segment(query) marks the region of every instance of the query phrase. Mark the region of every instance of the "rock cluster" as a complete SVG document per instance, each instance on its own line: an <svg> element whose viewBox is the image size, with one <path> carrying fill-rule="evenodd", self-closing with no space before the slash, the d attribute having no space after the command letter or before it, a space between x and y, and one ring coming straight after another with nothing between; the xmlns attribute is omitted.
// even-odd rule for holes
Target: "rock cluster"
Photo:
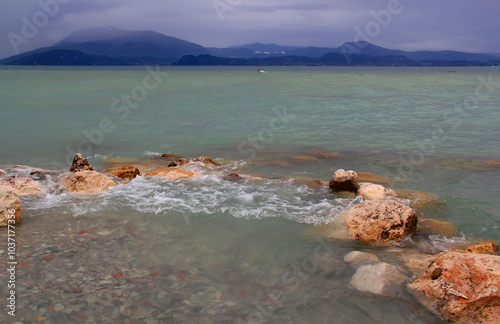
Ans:
<svg viewBox="0 0 500 324"><path fill-rule="evenodd" d="M142 174L142 176L155 176L168 178L176 180L179 179L184 178L201 177L204 175L194 170L190 170L179 168L158 168L156 169Z"/></svg>
<svg viewBox="0 0 500 324"><path fill-rule="evenodd" d="M208 157L199 157L197 158L181 158L177 160L173 161L168 164L168 167L184 166L184 165L197 162L200 162L204 164L211 164L215 166L219 166L221 165L217 162Z"/></svg>
<svg viewBox="0 0 500 324"><path fill-rule="evenodd" d="M42 193L44 189L40 184L29 177L23 176L14 175L14 176L0 178L0 193L10 193L21 196L28 195L34 195Z"/></svg>

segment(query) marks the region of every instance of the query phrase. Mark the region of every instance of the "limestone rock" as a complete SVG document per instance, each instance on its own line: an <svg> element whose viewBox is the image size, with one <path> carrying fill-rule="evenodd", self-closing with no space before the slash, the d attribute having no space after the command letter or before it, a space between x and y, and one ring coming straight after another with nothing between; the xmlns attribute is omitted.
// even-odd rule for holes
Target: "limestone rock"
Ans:
<svg viewBox="0 0 500 324"><path fill-rule="evenodd" d="M415 230L418 220L417 216L411 208L393 200L376 200L364 202L349 209L346 213L346 221L350 234L356 239L367 242L381 242L391 240L399 241L406 235Z"/></svg>
<svg viewBox="0 0 500 324"><path fill-rule="evenodd" d="M20 176L14 175L16 176L6 177L0 178L0 193L11 193L17 195L34 195L42 193L44 189L41 185L29 177L24 176Z"/></svg>
<svg viewBox="0 0 500 324"><path fill-rule="evenodd" d="M79 153L76 153L72 165L70 169L71 172L88 171L93 171L93 169L90 165L88 161L84 156Z"/></svg>
<svg viewBox="0 0 500 324"><path fill-rule="evenodd" d="M419 219L417 230L418 233L428 236L431 235L439 235L444 236L450 238L456 236L458 232L455 226L451 223L444 221L432 219Z"/></svg>
<svg viewBox="0 0 500 324"><path fill-rule="evenodd" d="M352 278L350 284L359 291L368 292L378 295L393 297L401 296L403 293L403 284L408 278L396 266L386 263L379 263L372 265L365 265L358 268Z"/></svg>
<svg viewBox="0 0 500 324"><path fill-rule="evenodd" d="M500 246L496 243L498 242L483 242L483 243L468 247L465 251L470 253L485 254L489 254L496 255L500 249Z"/></svg>
<svg viewBox="0 0 500 324"><path fill-rule="evenodd" d="M359 184L360 186L358 193L360 195L365 199L370 200L381 200L385 199L388 194L385 188L381 185L379 185L371 183L364 182Z"/></svg>
<svg viewBox="0 0 500 324"><path fill-rule="evenodd" d="M20 199L16 196L12 194L0 194L0 226L15 225L20 221L20 216L21 210ZM14 223L8 221L14 219ZM13 209L15 213L10 213ZM14 218L10 217L14 214Z"/></svg>
<svg viewBox="0 0 500 324"><path fill-rule="evenodd" d="M184 158L180 155L168 153L163 154L161 157L164 158L173 158L177 159Z"/></svg>
<svg viewBox="0 0 500 324"><path fill-rule="evenodd" d="M370 264L379 263L380 261L378 257L370 253L363 252L357 251L353 251L344 256L344 261L350 264L355 268L364 265Z"/></svg>
<svg viewBox="0 0 500 324"><path fill-rule="evenodd" d="M137 167L130 165L126 166L117 167L113 168L104 170L103 172L114 175L120 178L125 179L132 179L141 173Z"/></svg>
<svg viewBox="0 0 500 324"><path fill-rule="evenodd" d="M93 193L100 192L107 189L112 186L118 185L109 177L103 174L99 173L95 171L80 171L71 174L65 177L60 182L65 186L67 191L71 192L80 193Z"/></svg>
<svg viewBox="0 0 500 324"><path fill-rule="evenodd" d="M170 178L175 180L177 179L186 178L199 177L203 177L204 175L194 170L190 170L179 168L159 168L142 174L142 176L156 176Z"/></svg>
<svg viewBox="0 0 500 324"><path fill-rule="evenodd" d="M204 164L211 164L215 166L219 166L221 165L217 162L213 161L211 158L207 157L200 157L196 158L182 158L175 161L170 162L167 167L171 167L182 166L187 164L196 162L200 162Z"/></svg>
<svg viewBox="0 0 500 324"><path fill-rule="evenodd" d="M329 187L334 191L348 191L352 192L357 193L358 189L359 189L359 185L356 180L357 178L357 173L351 170L347 171L340 169L335 172L334 178L329 182Z"/></svg>
<svg viewBox="0 0 500 324"><path fill-rule="evenodd" d="M431 308L441 311L448 321L462 323L497 323L500 318L500 256L481 254L474 254L463 252L446 252L441 254L417 280L408 286L421 300L425 304Z"/></svg>
<svg viewBox="0 0 500 324"><path fill-rule="evenodd" d="M0 177L4 176L8 175L7 174L4 170L0 169Z"/></svg>

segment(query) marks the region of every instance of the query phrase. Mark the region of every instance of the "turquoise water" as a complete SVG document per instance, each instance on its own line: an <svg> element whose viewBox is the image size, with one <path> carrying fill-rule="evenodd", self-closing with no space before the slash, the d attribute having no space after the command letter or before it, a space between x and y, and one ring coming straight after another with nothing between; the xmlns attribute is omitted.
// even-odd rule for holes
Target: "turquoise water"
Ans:
<svg viewBox="0 0 500 324"><path fill-rule="evenodd" d="M332 276L322 268L311 266L311 257L319 244L327 243L339 258L353 250L374 252L371 247L351 241L318 243L320 238L309 233L319 225L334 222L341 211L360 200L336 196L324 188L313 187L284 177L306 177L328 181L338 168L369 172L395 179L388 187L424 191L437 196L439 203L417 209L419 216L452 222L459 233L445 243L437 238L431 241L437 251L445 249L449 242L500 239L499 165L486 162L500 160L500 69L488 68L263 67L265 74L248 67L162 67L154 79L146 68L0 68L0 168L10 170L8 165L19 164L58 170L68 168L76 150L88 157L95 170L108 166L107 160L118 158L139 159L138 164L158 163L158 155L168 152L191 157L207 155L224 164L218 168L194 167L206 177L184 181L136 179L97 196L83 199L59 192L56 175L44 182L50 192L38 197L23 197L23 232L30 235L40 223L58 222L50 227L66 234L64 224L79 224L91 233L107 227L107 249L99 250L102 237L98 235L80 252L85 263L62 268L65 256L54 256L53 262L26 269L26 280L44 281L50 271L63 277L99 259L101 269L127 268L131 274L168 268L170 272L151 287L130 279L123 291L135 290L139 296L123 295L108 306L91 307L91 301L51 289L34 293L26 282L23 292L69 308L68 299L83 303L75 309L91 320L132 316L133 321L145 320L138 308L127 305L130 301L161 293L160 288L181 295L184 302L165 305L153 299L154 319L181 322L204 320L239 322L364 323L435 322L434 316L422 309L409 295L401 300L358 293L348 285L353 269ZM35 311L21 302L21 314L26 317L41 315L63 323L72 312L50 313L42 300ZM224 181L220 177L231 172L255 175L263 179L238 183ZM314 155L315 150L339 153L340 157L293 158ZM264 304L273 291L283 295L270 305ZM122 311L127 307L133 307L135 316ZM390 255L380 251L381 259L392 260ZM196 308L197 312L184 311L185 307ZM128 225L133 231L122 230Z"/></svg>

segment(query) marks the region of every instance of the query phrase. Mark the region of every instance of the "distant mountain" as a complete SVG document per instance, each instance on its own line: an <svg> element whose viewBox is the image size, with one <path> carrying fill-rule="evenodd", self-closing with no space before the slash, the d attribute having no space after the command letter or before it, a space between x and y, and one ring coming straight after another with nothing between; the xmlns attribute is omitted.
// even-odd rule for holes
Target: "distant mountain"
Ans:
<svg viewBox="0 0 500 324"><path fill-rule="evenodd" d="M112 57L147 57L165 59L172 61L180 58L185 55L194 55L209 54L208 50L200 45L152 31L133 31L123 30L110 26L102 28L95 28L83 30L72 34L53 46L35 50L17 55L1 60L0 64L8 64L33 54L55 50L71 50L80 51L86 54L93 55L104 55Z"/></svg>
<svg viewBox="0 0 500 324"><path fill-rule="evenodd" d="M289 65L400 65L423 66L436 65L440 66L485 65L499 65L500 54L482 54L451 51L416 51L410 52L385 48L366 42L347 42L336 48L322 47L287 46L275 44L252 43L224 48L206 48L197 44L153 31L132 31L109 26L101 28L93 28L75 32L53 46L42 48L0 60L0 64L39 65L140 65L157 64L166 65L174 63L180 65Z"/></svg>

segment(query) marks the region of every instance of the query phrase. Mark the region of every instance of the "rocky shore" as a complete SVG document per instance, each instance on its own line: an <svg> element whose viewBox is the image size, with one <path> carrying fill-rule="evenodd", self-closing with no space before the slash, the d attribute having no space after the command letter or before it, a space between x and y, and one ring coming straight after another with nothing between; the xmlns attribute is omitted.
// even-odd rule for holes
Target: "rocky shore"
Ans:
<svg viewBox="0 0 500 324"><path fill-rule="evenodd" d="M394 190L382 186L390 179L367 173L361 173L339 169L328 183L317 179L296 179L312 186L327 186L336 195L351 195L360 197L360 203L350 207L334 223L321 226L314 231L332 242L355 240L365 247L370 247L371 252L353 251L339 259L321 259L318 264L329 271L345 273L347 268L353 270L349 286L359 292L392 298L402 298L408 291L423 305L445 320L454 323L500 323L500 260L499 247L496 242L471 242L465 246L451 247L449 251L437 253L429 244L428 237L432 235L456 236L456 229L452 224L432 219L419 219L416 209L437 199L430 194L404 190ZM45 194L49 190L39 181L53 174L59 191L83 196L94 195L138 177L162 177L176 180L203 177L205 171L186 168L194 163L209 172L221 164L208 157L186 158L172 154L164 154L162 165L143 165L139 163L126 164L127 161L116 161L100 172L96 171L81 154L77 154L68 173L15 165L11 169L28 171L24 173L0 170L0 226L6 226L9 219L15 218L13 224L22 223L22 205L20 197ZM221 181L258 181L263 178L244 174L230 173L222 176ZM169 284L175 286L175 279L192 274L172 273ZM103 282L111 282L121 277L119 271L110 278L103 278ZM108 294L120 297L120 291L109 289ZM59 308L63 305L48 305L51 309ZM302 161L305 157L296 157L293 161ZM9 217L11 210L15 210L14 217ZM396 250L392 252L391 247L401 247ZM123 311L128 312L126 306Z"/></svg>

